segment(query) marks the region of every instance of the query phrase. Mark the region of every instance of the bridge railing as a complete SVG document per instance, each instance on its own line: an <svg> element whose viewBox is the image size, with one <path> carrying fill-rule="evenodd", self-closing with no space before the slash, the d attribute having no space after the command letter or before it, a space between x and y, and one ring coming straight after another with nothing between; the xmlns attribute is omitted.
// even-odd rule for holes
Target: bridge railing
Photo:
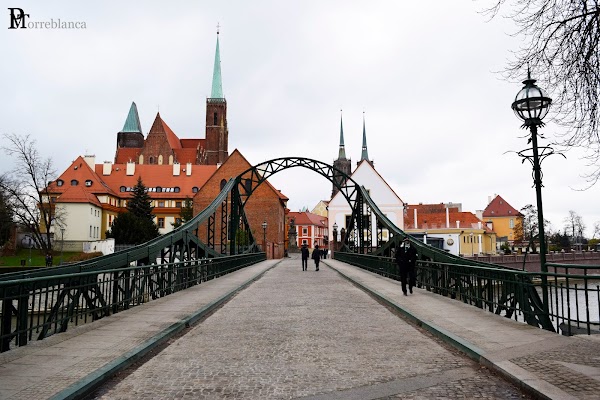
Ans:
<svg viewBox="0 0 600 400"><path fill-rule="evenodd" d="M489 311L502 316L567 335L600 333L600 274L591 274L590 272L597 272L600 266L592 266L565 264L548 264L555 272L548 272L549 310L549 315L544 314L539 294L541 290L540 284L541 273L507 269L420 260L417 263L417 286L427 290ZM335 259L348 263L395 280L401 279L394 258L351 253L335 252Z"/></svg>
<svg viewBox="0 0 600 400"><path fill-rule="evenodd" d="M155 264L57 275L5 281L0 282L0 351L7 351L12 346L22 346L33 340L40 340L59 332L64 332L70 327L80 325L168 295L267 259L264 252L241 255L199 259L166 264Z"/></svg>

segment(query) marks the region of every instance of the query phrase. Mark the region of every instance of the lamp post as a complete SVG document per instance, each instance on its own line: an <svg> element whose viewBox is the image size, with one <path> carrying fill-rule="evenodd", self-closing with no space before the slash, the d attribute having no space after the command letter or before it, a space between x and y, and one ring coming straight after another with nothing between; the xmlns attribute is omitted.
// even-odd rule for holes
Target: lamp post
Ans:
<svg viewBox="0 0 600 400"><path fill-rule="evenodd" d="M518 153L523 158L528 160L532 164L534 184L536 190L536 194L540 248L540 262L542 275L541 279L543 299L543 310L548 315L548 302L546 252L545 234L542 201L541 161L545 158L553 153L553 149L549 147L542 147L541 155L538 146L538 126L543 126L543 118L547 115L552 99L547 96L544 91L535 85L536 80L532 79L529 69L527 79L523 82L524 86L517 94L511 107L519 119L524 121L522 128L529 128L531 135L529 141L533 146Z"/></svg>
<svg viewBox="0 0 600 400"><path fill-rule="evenodd" d="M61 232L61 254L59 266L60 264L61 266L63 258L64 242L64 234L65 228L60 228Z"/></svg>
<svg viewBox="0 0 600 400"><path fill-rule="evenodd" d="M472 256L474 256L474 247L473 243L474 239L474 235L472 231L470 234L470 239L472 250Z"/></svg>
<svg viewBox="0 0 600 400"><path fill-rule="evenodd" d="M267 224L266 220L262 223L263 233L263 250L266 254L266 234Z"/></svg>
<svg viewBox="0 0 600 400"><path fill-rule="evenodd" d="M334 222L333 227L333 249L331 252L331 258L333 258L333 252L337 250L336 246L337 238L337 232L338 227L337 223Z"/></svg>

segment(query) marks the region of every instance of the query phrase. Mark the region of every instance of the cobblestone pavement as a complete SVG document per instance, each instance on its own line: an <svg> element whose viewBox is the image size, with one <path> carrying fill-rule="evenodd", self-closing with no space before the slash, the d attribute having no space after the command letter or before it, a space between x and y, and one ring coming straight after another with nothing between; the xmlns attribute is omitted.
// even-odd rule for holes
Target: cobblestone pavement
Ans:
<svg viewBox="0 0 600 400"><path fill-rule="evenodd" d="M313 266L303 273L299 259L292 258L284 261L235 297L212 315L127 376L109 381L91 397L99 399L172 399L190 398L201 399L281 399L304 398L315 400L348 399L440 399L473 398L496 399L526 398L517 388L394 314L325 265L317 273Z"/></svg>

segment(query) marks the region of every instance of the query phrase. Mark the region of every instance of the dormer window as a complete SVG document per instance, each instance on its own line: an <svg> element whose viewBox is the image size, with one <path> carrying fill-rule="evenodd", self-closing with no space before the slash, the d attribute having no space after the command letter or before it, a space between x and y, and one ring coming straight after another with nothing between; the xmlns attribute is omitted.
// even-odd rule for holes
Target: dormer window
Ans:
<svg viewBox="0 0 600 400"><path fill-rule="evenodd" d="M162 192L162 188L160 187L156 187L156 192L161 193Z"/></svg>
<svg viewBox="0 0 600 400"><path fill-rule="evenodd" d="M57 186L61 187L62 185L63 187L64 181L60 179L59 179L56 182Z"/></svg>
<svg viewBox="0 0 600 400"><path fill-rule="evenodd" d="M91 179L90 181L89 179L85 181L85 186L88 187L92 186L93 183Z"/></svg>
<svg viewBox="0 0 600 400"><path fill-rule="evenodd" d="M192 192L195 193L197 193L199 189L197 189L199 188L195 186L192 188Z"/></svg>
<svg viewBox="0 0 600 400"><path fill-rule="evenodd" d="M78 181L74 179L72 180L71 181L71 186L76 186L78 185Z"/></svg>
<svg viewBox="0 0 600 400"><path fill-rule="evenodd" d="M179 193L180 191L180 187L175 187L173 188L175 193Z"/></svg>
<svg viewBox="0 0 600 400"><path fill-rule="evenodd" d="M126 187L125 186L121 186L120 188L120 192L126 192Z"/></svg>

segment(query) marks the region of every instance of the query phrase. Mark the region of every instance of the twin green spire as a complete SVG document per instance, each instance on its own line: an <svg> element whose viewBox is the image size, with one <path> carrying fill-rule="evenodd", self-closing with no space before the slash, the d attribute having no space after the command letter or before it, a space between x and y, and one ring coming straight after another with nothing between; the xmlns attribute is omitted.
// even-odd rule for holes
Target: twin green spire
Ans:
<svg viewBox="0 0 600 400"><path fill-rule="evenodd" d="M340 143L338 159L346 159L345 148L344 144L343 129L343 123L342 116L340 116Z"/></svg>
<svg viewBox="0 0 600 400"><path fill-rule="evenodd" d="M365 122L364 111L363 114L363 140L362 149L361 160L365 160L369 161L369 159L367 147L366 134Z"/></svg>
<svg viewBox="0 0 600 400"><path fill-rule="evenodd" d="M211 98L224 99L222 87L221 69L220 62L219 37L218 38L219 32L217 29L217 39L215 57L213 75L212 85Z"/></svg>

